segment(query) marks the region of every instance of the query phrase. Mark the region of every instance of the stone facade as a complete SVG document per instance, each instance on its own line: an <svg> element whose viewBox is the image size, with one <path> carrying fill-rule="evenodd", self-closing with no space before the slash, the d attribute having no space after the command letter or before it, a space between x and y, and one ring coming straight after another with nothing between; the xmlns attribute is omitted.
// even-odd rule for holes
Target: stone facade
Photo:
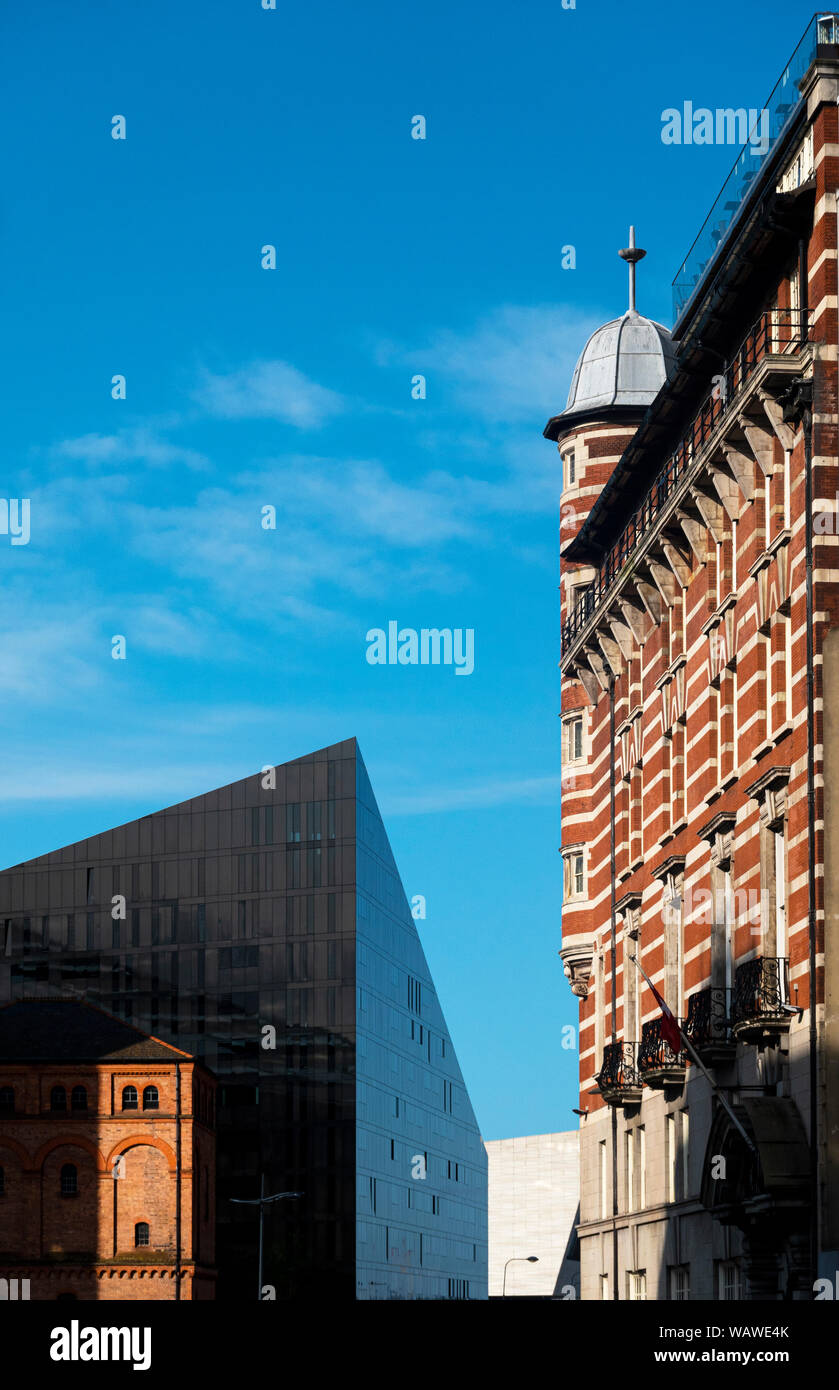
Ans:
<svg viewBox="0 0 839 1390"><path fill-rule="evenodd" d="M572 1299L579 1296L579 1266L575 1228L579 1216L580 1166L578 1132L526 1136L486 1142L489 1165L489 1297L500 1297L504 1288L504 1269L507 1261L506 1296ZM537 1263L527 1263L527 1257L536 1255Z"/></svg>

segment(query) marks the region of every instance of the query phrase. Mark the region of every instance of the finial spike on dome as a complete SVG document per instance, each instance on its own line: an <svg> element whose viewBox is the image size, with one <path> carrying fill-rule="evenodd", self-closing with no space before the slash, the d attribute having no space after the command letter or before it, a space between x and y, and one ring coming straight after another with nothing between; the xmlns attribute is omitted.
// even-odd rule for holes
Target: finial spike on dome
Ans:
<svg viewBox="0 0 839 1390"><path fill-rule="evenodd" d="M635 246L635 228L633 224L630 228L630 247L619 250L618 255L629 264L629 311L635 311L635 283L636 263L646 255L646 250Z"/></svg>

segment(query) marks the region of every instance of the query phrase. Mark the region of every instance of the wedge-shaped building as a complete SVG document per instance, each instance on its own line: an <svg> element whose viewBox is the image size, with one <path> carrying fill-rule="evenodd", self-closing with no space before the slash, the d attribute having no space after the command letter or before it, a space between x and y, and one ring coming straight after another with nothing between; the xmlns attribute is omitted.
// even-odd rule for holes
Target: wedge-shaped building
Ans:
<svg viewBox="0 0 839 1390"><path fill-rule="evenodd" d="M481 1299L487 1294L487 1157L358 745L349 740L0 872L0 1002L60 995L87 1000L198 1057L218 1077L216 1192L219 1300L265 1299ZM249 1204L263 1192L298 1194L265 1204L262 1275L258 1264L259 1206Z"/></svg>

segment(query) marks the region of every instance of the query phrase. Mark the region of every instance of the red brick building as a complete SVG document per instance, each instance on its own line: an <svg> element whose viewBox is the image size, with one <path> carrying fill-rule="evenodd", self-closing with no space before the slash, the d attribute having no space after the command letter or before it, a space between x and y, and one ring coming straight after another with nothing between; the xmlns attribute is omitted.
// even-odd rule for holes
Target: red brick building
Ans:
<svg viewBox="0 0 839 1390"><path fill-rule="evenodd" d="M30 1280L31 1299L150 1300L214 1298L215 1186L214 1077L191 1056L87 1004L63 999L21 1001L0 1008L0 1278Z"/></svg>
<svg viewBox="0 0 839 1390"><path fill-rule="evenodd" d="M583 1298L813 1298L817 1277L834 1278L839 1255L839 820L833 813L839 773L839 465L837 458L837 189L839 185L839 19L823 15L812 22L766 105L771 136L764 151L747 145L677 277L673 334L633 310L594 334L580 358L567 408L545 428L562 456L563 963L580 1005L581 1257ZM662 1038L659 1007L631 958L635 957L678 1016L714 1083Z"/></svg>

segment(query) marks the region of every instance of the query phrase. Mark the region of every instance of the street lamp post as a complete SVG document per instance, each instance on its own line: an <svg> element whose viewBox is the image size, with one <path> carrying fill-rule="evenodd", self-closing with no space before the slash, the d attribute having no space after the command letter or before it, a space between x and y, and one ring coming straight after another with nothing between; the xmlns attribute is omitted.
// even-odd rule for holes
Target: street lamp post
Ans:
<svg viewBox="0 0 839 1390"><path fill-rule="evenodd" d="M263 1239L264 1209L267 1204L284 1199L294 1199L302 1197L305 1193L295 1191L283 1192L270 1195L264 1195L265 1178L263 1173L260 1180L260 1196L255 1199L229 1199L233 1204L250 1205L259 1205L258 1284L258 1301L262 1301L263 1259Z"/></svg>
<svg viewBox="0 0 839 1390"><path fill-rule="evenodd" d="M538 1262L539 1257L533 1256L527 1257L510 1257L505 1263L504 1267L502 1293L502 1297L506 1297L506 1286L507 1268L510 1263L516 1261L527 1262L531 1263Z"/></svg>

